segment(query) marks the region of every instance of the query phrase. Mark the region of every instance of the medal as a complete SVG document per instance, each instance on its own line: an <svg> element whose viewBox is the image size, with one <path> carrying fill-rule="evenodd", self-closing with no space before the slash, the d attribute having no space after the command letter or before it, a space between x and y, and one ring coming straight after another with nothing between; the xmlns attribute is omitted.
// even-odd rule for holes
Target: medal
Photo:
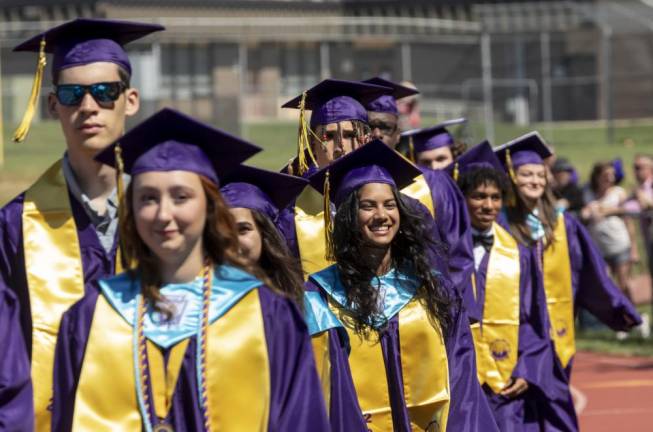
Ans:
<svg viewBox="0 0 653 432"><path fill-rule="evenodd" d="M169 424L165 423L159 423L153 426L153 432L174 432L174 428Z"/></svg>

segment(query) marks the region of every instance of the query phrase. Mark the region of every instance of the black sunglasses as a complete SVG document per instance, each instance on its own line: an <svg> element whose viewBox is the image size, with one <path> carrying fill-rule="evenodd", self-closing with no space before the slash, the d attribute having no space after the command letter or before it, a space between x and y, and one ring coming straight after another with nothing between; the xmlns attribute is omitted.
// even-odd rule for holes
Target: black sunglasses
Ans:
<svg viewBox="0 0 653 432"><path fill-rule="evenodd" d="M57 99L62 105L69 106L79 105L87 92L99 103L107 103L116 101L127 88L127 85L121 81L114 82L104 82L87 85L75 84L65 84L57 85L54 92Z"/></svg>

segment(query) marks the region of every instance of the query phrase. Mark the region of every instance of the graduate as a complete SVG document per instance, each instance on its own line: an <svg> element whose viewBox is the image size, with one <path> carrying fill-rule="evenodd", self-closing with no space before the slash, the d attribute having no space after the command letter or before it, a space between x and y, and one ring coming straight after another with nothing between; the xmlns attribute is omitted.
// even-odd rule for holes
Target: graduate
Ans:
<svg viewBox="0 0 653 432"><path fill-rule="evenodd" d="M293 168L288 172L308 177L319 168L323 168L339 158L364 145L371 140L367 112L363 104L392 93L392 88L359 82L335 80L325 80L283 105L289 108L298 108L300 112L300 133L297 158L288 167L300 167L306 165L306 170L297 171ZM291 251L300 258L303 270L307 275L320 270L331 264L325 258L324 230L322 197L313 188L305 188L293 205L284 210L280 215L279 227L286 239ZM426 216L436 214L430 188L424 177L420 176L402 192L414 199L410 205ZM471 283L469 275L473 267L471 255L471 238L468 247L467 271L463 277L454 277L454 281L467 278L468 284ZM440 231L445 229L446 223L437 226L431 216L429 223L436 238L440 239ZM444 221L451 205L446 199L438 211ZM439 261L447 259L442 250L433 250L432 255L434 260ZM452 252L450 263L453 271L459 268L457 254ZM310 122L305 121L306 110L311 110ZM459 203L464 210L461 196Z"/></svg>
<svg viewBox="0 0 653 432"><path fill-rule="evenodd" d="M260 148L166 108L128 132L120 141L98 155L97 159L131 175L120 225L124 260L131 270L98 282L98 291L91 292L64 314L57 344L54 381L53 430L188 431L329 431L329 427L308 333L298 308L281 290L265 282L267 275L241 258L234 222L219 191L219 175L226 175Z"/></svg>
<svg viewBox="0 0 653 432"><path fill-rule="evenodd" d="M367 431L358 402L347 360L349 345L347 333L320 295L314 292L304 292L304 280L299 261L289 253L283 237L276 227L280 207L284 208L301 192L308 182L301 178L242 165L236 171L225 178L221 192L236 223L240 245L250 262L259 265L276 286L283 290L300 305L311 336L318 370L333 432L340 431L344 432Z"/></svg>
<svg viewBox="0 0 653 432"><path fill-rule="evenodd" d="M548 332L546 304L530 248L518 243L498 220L504 200L509 192L509 185L500 162L486 141L469 150L457 159L458 184L465 197L471 220L474 244L475 270L475 298L482 321L472 325L476 352L478 376L500 430L527 431L551 430L566 431L577 431L577 420L568 386L555 379L556 370L560 371Z"/></svg>
<svg viewBox="0 0 653 432"><path fill-rule="evenodd" d="M445 273L433 269L427 255L430 236L420 215L413 212L399 191L420 174L420 170L380 141L373 141L321 170L311 177L312 186L323 191L327 210L334 202L337 213L327 212L328 252L336 263L310 276L311 288L323 295L347 329L351 340L350 366L358 395L370 431L493 431L496 426L476 377L475 359L468 320L455 290L447 283Z"/></svg>
<svg viewBox="0 0 653 432"><path fill-rule="evenodd" d="M21 326L31 361L37 431L49 431L50 415L47 408L51 401L52 360L61 314L83 295L93 281L115 273L117 219L116 174L113 168L94 162L93 157L123 134L126 118L137 113L139 106L138 90L130 86L131 66L123 45L162 29L160 25L95 19L77 19L53 28L18 45L14 51L38 52L38 65L31 97L26 114L14 137L18 141L25 139L39 96L40 87L45 74L46 53L51 53L51 76L54 87L48 98L48 110L59 121L66 144L66 152L26 191L17 196L0 210L0 284L13 290L20 301Z"/></svg>
<svg viewBox="0 0 653 432"><path fill-rule="evenodd" d="M3 353L0 357L0 430L25 431L34 431L33 391L30 376L30 365L27 351L20 327L19 318L19 304L13 292L3 288L0 291L0 353Z"/></svg>
<svg viewBox="0 0 653 432"><path fill-rule="evenodd" d="M413 88L407 87L379 77L375 77L363 81L363 82L392 88L392 94L388 95L383 95L366 103L365 106L368 116L368 123L372 134L372 138L381 140L391 148L395 149L399 143L400 139L399 118L400 114L397 105L397 100L419 94L419 91Z"/></svg>
<svg viewBox="0 0 653 432"><path fill-rule="evenodd" d="M606 263L584 227L570 214L556 209L554 196L547 180L547 172L544 160L552 155L538 132L531 132L494 149L509 176L514 202L508 203L505 212L510 232L520 244L533 248L537 256L536 260L543 282L551 331L557 357L570 376L575 347L575 336L574 319L579 308L585 309L615 331L626 331L642 321L635 308L608 276Z"/></svg>
<svg viewBox="0 0 653 432"><path fill-rule="evenodd" d="M472 321L477 321L481 318L474 314L474 304L472 288L472 276L474 269L474 263L470 224L465 201L450 173L444 170L447 165L452 166L453 158L444 160L441 169L431 169L420 162L418 155L430 153L432 147L434 152L442 152L444 147L449 151L448 146L453 143L453 139L445 127L461 124L467 121L461 118L448 121L433 127L409 131L402 134L402 138L410 143L409 159L416 163L421 170L424 179L429 188L435 212L435 220L439 238L447 245L449 260L449 273L454 284L459 290L468 309L468 313Z"/></svg>
<svg viewBox="0 0 653 432"><path fill-rule="evenodd" d="M434 171L441 170L453 163L455 159L463 153L464 147L457 143L452 135L446 128L464 123L468 120L461 118L447 121L431 127L411 130L401 133L401 141L407 143L408 152L407 156L415 163L423 169Z"/></svg>

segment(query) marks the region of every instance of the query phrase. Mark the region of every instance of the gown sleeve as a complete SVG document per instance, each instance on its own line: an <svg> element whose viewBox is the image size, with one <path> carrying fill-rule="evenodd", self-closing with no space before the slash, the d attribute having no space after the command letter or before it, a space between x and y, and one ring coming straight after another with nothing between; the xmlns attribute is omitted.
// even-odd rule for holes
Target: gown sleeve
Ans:
<svg viewBox="0 0 653 432"><path fill-rule="evenodd" d="M349 340L346 330L340 326L328 330L330 390L329 401L329 419L332 432L364 432L368 431L359 403L352 377L348 359L350 348ZM310 280L305 283L305 291L310 292L320 292L317 286ZM323 298L325 294L319 293Z"/></svg>
<svg viewBox="0 0 653 432"><path fill-rule="evenodd" d="M284 238L291 254L296 258L300 258L300 256L295 227L294 210L295 204L294 201L291 205L280 211L275 224L277 228Z"/></svg>
<svg viewBox="0 0 653 432"><path fill-rule="evenodd" d="M571 263L576 308L581 307L587 310L607 326L616 331L626 331L641 323L641 318L633 305L614 283L607 273L607 266L598 249L586 230L573 216L565 214L565 218Z"/></svg>
<svg viewBox="0 0 653 432"><path fill-rule="evenodd" d="M23 431L32 431L34 427L34 418L33 395L31 381L30 363L19 322L19 305L14 293L2 288L0 293L0 430Z"/></svg>
<svg viewBox="0 0 653 432"><path fill-rule="evenodd" d="M330 428L320 382L317 373L309 334L299 311L290 301L274 294L266 288L259 288L265 327L265 333L269 355L271 379L271 402L268 431L285 431L328 432Z"/></svg>
<svg viewBox="0 0 653 432"><path fill-rule="evenodd" d="M472 276L474 272L474 260L470 221L464 197L451 177L444 170L427 171L424 176L430 188L435 208L435 221L440 239L448 246L448 268L453 283L461 294L468 310L468 316L476 321L480 318L474 314L470 303L473 298Z"/></svg>
<svg viewBox="0 0 653 432"><path fill-rule="evenodd" d="M16 295L19 305L19 320L28 352L31 352L31 323L29 294L27 284L23 254L22 217L24 194L21 194L3 207L0 211L0 286L8 289Z"/></svg>
<svg viewBox="0 0 653 432"><path fill-rule="evenodd" d="M464 309L459 306L454 306L452 327L447 336L447 351L449 366L451 400L449 412L447 431L499 431L486 398L478 381L475 353L468 317Z"/></svg>
<svg viewBox="0 0 653 432"><path fill-rule="evenodd" d="M85 350L89 335L98 295L97 291L92 291L75 304L63 315L58 335L55 354L53 385L52 422L52 431L61 432L72 430L72 425L76 391L83 360Z"/></svg>
<svg viewBox="0 0 653 432"><path fill-rule="evenodd" d="M533 251L520 245L520 259L521 263L520 282L520 316L518 357L517 364L513 373L513 377L523 378L532 386L538 387L543 393L548 393L547 385L550 381L553 368L554 356L552 349L552 343L548 334L546 303L542 290L538 289L541 285L537 283L538 274L536 268L532 265Z"/></svg>

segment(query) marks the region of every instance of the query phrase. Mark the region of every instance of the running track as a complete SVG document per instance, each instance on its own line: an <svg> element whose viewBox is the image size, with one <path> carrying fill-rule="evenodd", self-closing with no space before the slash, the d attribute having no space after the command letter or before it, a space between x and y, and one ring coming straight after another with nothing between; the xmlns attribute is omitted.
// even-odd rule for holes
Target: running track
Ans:
<svg viewBox="0 0 653 432"><path fill-rule="evenodd" d="M581 352L576 355L572 375L572 385L576 408L580 413L580 429L584 432L601 432L605 431L630 432L653 432L653 358L623 357Z"/></svg>

